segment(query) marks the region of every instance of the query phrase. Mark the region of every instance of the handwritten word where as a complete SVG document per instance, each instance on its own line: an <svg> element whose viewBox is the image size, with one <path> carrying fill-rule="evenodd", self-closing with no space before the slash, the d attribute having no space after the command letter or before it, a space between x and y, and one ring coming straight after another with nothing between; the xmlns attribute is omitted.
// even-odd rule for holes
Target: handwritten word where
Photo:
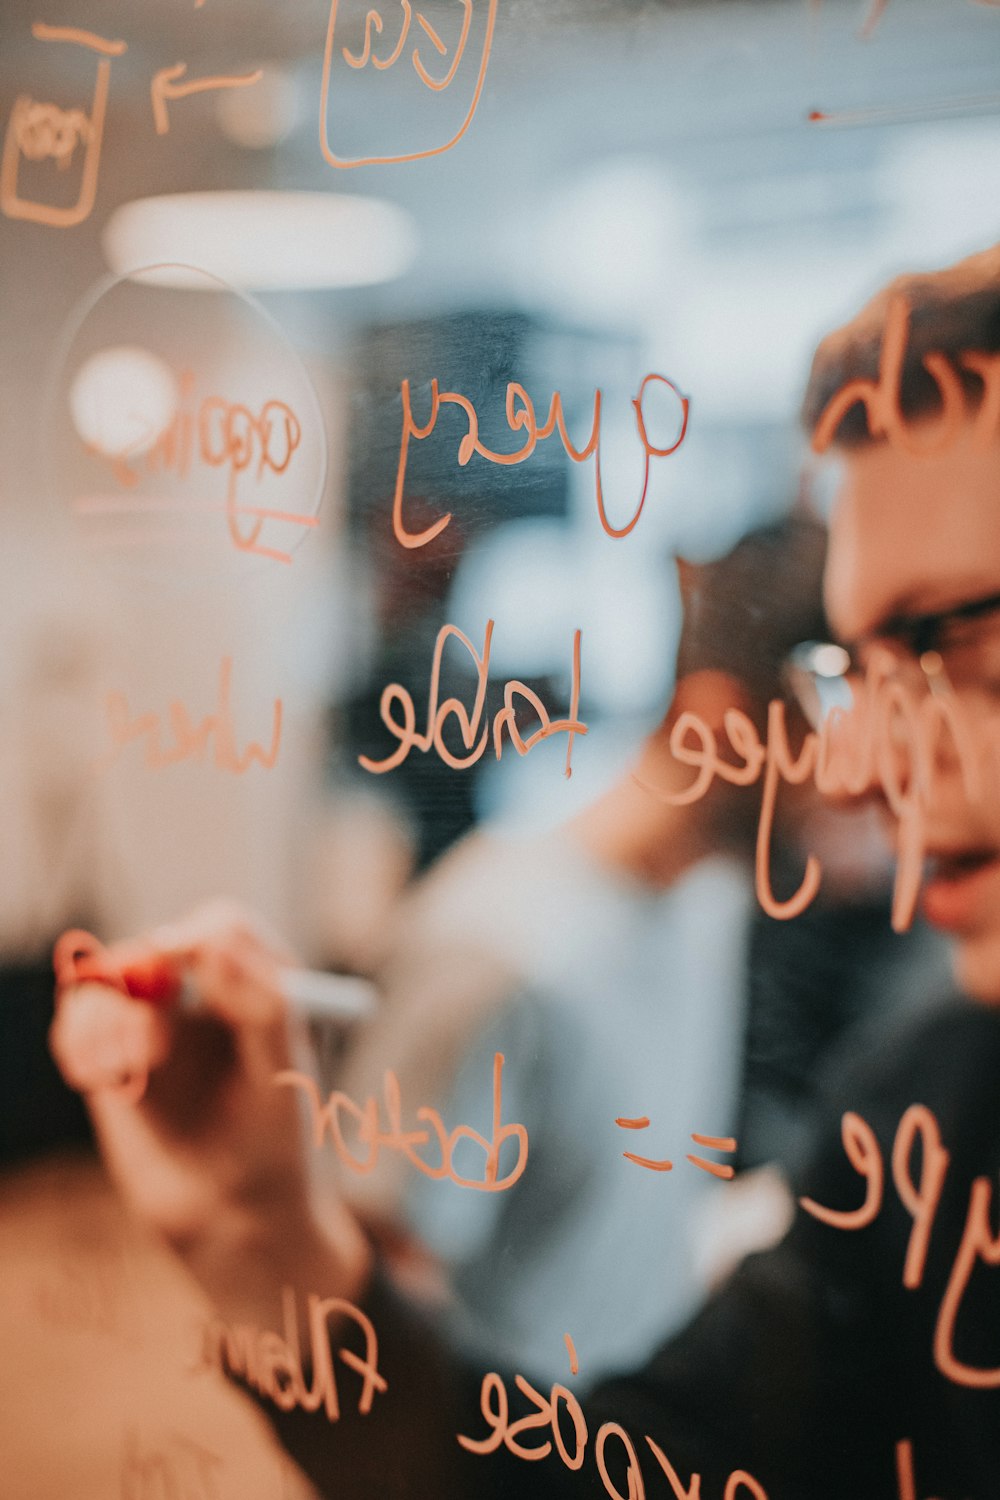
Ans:
<svg viewBox="0 0 1000 1500"><path fill-rule="evenodd" d="M213 394L194 401L195 376L187 369L177 378L180 400L168 423L160 432L143 431L123 449L110 450L88 442L86 451L108 464L118 485L134 491L144 476L173 475L186 481L196 461L209 470L222 470L226 477L225 509L230 538L237 549L289 564L293 561L290 553L260 544L259 538L267 520L316 528L317 517L241 503L237 486L245 475L258 485L266 473L285 476L302 441L302 427L295 410L287 403L274 397L264 402L256 414L247 405ZM80 509L112 508L108 502L80 501ZM249 533L241 530L240 518L252 517ZM141 510L146 502L138 496L135 509Z"/></svg>
<svg viewBox="0 0 1000 1500"><path fill-rule="evenodd" d="M273 769L277 761L282 728L283 704L281 699L274 699L271 742L268 750L252 739L242 753L237 748L231 699L232 658L227 656L221 661L217 712L209 715L196 725L181 701L173 700L169 706L169 723L174 742L172 746L164 743L161 719L157 712L146 712L133 720L125 695L117 691L108 694L107 707L113 748L97 765L98 773L106 770L129 744L137 740L145 740L143 763L148 770L162 770L187 760L203 762L210 737L214 743L214 763L217 768L238 775L245 774L256 760L264 770Z"/></svg>
<svg viewBox="0 0 1000 1500"><path fill-rule="evenodd" d="M447 765L458 770L467 769L483 757L491 736L488 724L479 735L487 687L494 621L488 620L482 657L478 655L468 638L454 625L444 625L438 633L431 668L426 733L416 731L416 712L411 694L400 683L387 684L380 697L380 719L399 742L399 747L380 762L363 755L357 757L362 768L374 774L386 774L404 762L414 747L427 754L432 748ZM587 734L588 726L579 719L581 631L574 633L570 718L552 721L544 704L533 690L517 679L506 682L503 707L495 714L491 730L496 760L501 759L504 727L519 757L527 755L536 744L559 733L567 733L566 778L572 775L571 760L574 736ZM445 644L451 636L459 640L476 662L477 686L472 713L454 696L439 704L441 666ZM517 726L515 696L529 702L541 721L540 727L524 739ZM456 719L467 754L460 756L453 753L444 742L443 730L451 716ZM403 707L403 723L398 722L392 715L396 703Z"/></svg>
<svg viewBox="0 0 1000 1500"><path fill-rule="evenodd" d="M476 113L484 85L492 47L498 0L488 0L481 48L469 105L457 128L442 143L425 149L343 158L331 148L328 115L336 52L335 39L341 0L331 0L325 47L320 97L320 145L325 159L332 167L345 168L420 160L447 152L465 135ZM403 56L413 16L410 0L401 0L402 24L398 39L389 54L375 55L372 32L381 37L384 25L381 12L370 8L365 19L364 43L360 56L342 46L340 55L351 70L362 70L370 66L380 72L390 70ZM421 83L434 94L439 95L450 89L460 75L461 65L468 46L476 0L461 0L463 11L461 30L445 72L436 76L428 72L418 45L411 53L412 66ZM448 47L429 20L418 10L415 18L440 58L447 58Z"/></svg>
<svg viewBox="0 0 1000 1500"><path fill-rule="evenodd" d="M734 1169L731 1165L714 1162L693 1154L688 1154L686 1159L694 1166L718 1178L731 1179L734 1175ZM731 1137L716 1137L694 1133L690 1138L696 1144L705 1148L729 1153L737 1150L737 1141ZM630 1162L650 1170L664 1172L673 1170L673 1162L668 1159L652 1159L625 1150L622 1154ZM642 1130L649 1127L649 1117L637 1117L616 1117L615 1124L621 1128L631 1130Z"/></svg>
<svg viewBox="0 0 1000 1500"><path fill-rule="evenodd" d="M544 441L557 431L567 456L577 464L594 457L597 510L602 527L611 538L624 538L634 529L643 510L648 490L651 458L669 456L681 447L687 432L690 402L666 376L648 373L632 403L638 435L644 451L644 476L640 499L631 520L617 528L608 520L604 500L600 451L600 434L603 396L599 388L595 393L591 433L584 447L577 450L568 436L561 393L553 393L547 418L540 428L533 403L524 386L512 382L507 384L505 410L507 423L512 433L526 432L523 447L511 453L498 453L486 447L479 439L479 420L471 400L457 392L440 392L437 378L431 380L431 406L429 420L421 426L414 418L409 380L401 383L403 418L399 460L393 500L393 530L402 546L412 549L422 547L439 535L452 520L449 512L420 532L409 532L403 520L403 501L410 440L425 441L434 431L443 405L457 405L465 414L468 426L458 448L457 462L464 468L476 453L490 463L507 466L520 464L531 457L539 441ZM651 381L669 389L681 408L678 436L662 448L649 440L643 403Z"/></svg>
<svg viewBox="0 0 1000 1500"><path fill-rule="evenodd" d="M459 1125L447 1132L439 1111L424 1105L415 1111L417 1121L426 1123L431 1128L403 1130L401 1093L397 1075L389 1069L384 1074L384 1104L389 1127L380 1128L378 1100L371 1094L363 1107L340 1090L332 1092L323 1106L316 1083L306 1074L286 1069L275 1075L275 1085L300 1088L309 1103L315 1148L321 1148L328 1131L339 1160L350 1170L364 1176L376 1167L382 1149L399 1152L420 1172L433 1180L449 1179L458 1186L488 1192L504 1192L520 1179L528 1160L528 1134L523 1124L502 1124L502 1074L504 1055L496 1052L493 1067L492 1130L490 1140L467 1125ZM454 1163L456 1148L465 1139L486 1153L482 1179L459 1175ZM517 1142L517 1162L500 1177L500 1153L505 1140ZM345 1115L357 1124L357 1144L365 1154L356 1156L344 1134L341 1117ZM427 1144L433 1132L441 1160L435 1163L418 1154L416 1147Z"/></svg>
<svg viewBox="0 0 1000 1500"><path fill-rule="evenodd" d="M323 1298L311 1293L306 1306L310 1347L305 1366L312 1375L307 1387L299 1338L299 1324L294 1290L285 1286L281 1292L284 1335L246 1325L229 1326L215 1318L204 1330L203 1364L241 1379L284 1412L298 1408L316 1413L322 1406L330 1423L340 1419L341 1406L328 1322L332 1318L360 1329L363 1341L363 1354L341 1344L337 1351L341 1362L362 1379L356 1407L361 1416L370 1413L376 1393L384 1393L388 1384L378 1369L378 1341L374 1326L367 1314L343 1298Z"/></svg>
<svg viewBox="0 0 1000 1500"><path fill-rule="evenodd" d="M491 1433L482 1439L459 1434L456 1441L468 1452L486 1457L503 1446L516 1457L531 1462L545 1460L554 1450L566 1468L579 1472L586 1459L590 1435L586 1416L576 1396L564 1384L554 1383L546 1396L521 1374L515 1374L515 1386L534 1410L511 1421L510 1400L505 1382L498 1372L489 1372L483 1377L480 1394L480 1410ZM645 1500L646 1486L635 1445L626 1430L615 1421L606 1421L598 1428L593 1445L593 1457L605 1491L616 1500ZM701 1474L694 1474L686 1487L662 1448L647 1434L645 1441L670 1485L675 1500L701 1500ZM739 1500L742 1491L754 1500L768 1500L766 1490L746 1470L734 1470L727 1479L722 1500ZM612 1442L620 1448L617 1466L624 1460L625 1492L611 1475ZM562 1411L572 1424L572 1438L568 1444ZM522 1434L536 1434L530 1445L522 1440Z"/></svg>
<svg viewBox="0 0 1000 1500"><path fill-rule="evenodd" d="M937 1119L928 1107L914 1103L901 1117L892 1146L891 1171L899 1200L913 1221L903 1264L902 1284L909 1291L920 1289L938 1209L950 1166L950 1154L943 1145ZM963 1300L978 1260L989 1266L1000 1266L1000 1235L994 1236L991 1229L992 1184L987 1176L980 1176L971 1185L966 1222L937 1317L933 1341L934 1362L940 1373L957 1385L980 1389L1000 1389L1000 1367L983 1368L962 1363L954 1353L955 1330ZM873 1128L859 1115L848 1110L842 1118L841 1131L845 1153L853 1169L865 1182L865 1200L857 1209L838 1209L822 1206L807 1196L799 1199L802 1208L821 1223L841 1231L865 1230L879 1215L883 1206L885 1174L882 1151ZM919 1183L913 1180L911 1165L915 1144L919 1143Z"/></svg>

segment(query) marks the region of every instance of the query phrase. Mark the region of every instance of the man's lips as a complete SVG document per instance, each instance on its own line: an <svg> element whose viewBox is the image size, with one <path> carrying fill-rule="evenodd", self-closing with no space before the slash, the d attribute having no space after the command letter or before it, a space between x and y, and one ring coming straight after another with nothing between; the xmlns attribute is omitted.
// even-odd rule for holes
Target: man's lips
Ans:
<svg viewBox="0 0 1000 1500"><path fill-rule="evenodd" d="M928 875L923 886L921 905L927 921L943 930L959 932L977 924L984 914L984 906L988 899L990 882L1000 871L1000 852L995 847L932 855ZM993 914L994 920L1000 920L1000 889L994 896L998 908Z"/></svg>

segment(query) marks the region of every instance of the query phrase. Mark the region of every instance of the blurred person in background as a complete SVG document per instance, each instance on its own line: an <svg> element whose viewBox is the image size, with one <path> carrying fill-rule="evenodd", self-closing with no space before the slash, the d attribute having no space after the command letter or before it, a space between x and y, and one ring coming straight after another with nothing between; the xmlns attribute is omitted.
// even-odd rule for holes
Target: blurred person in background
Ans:
<svg viewBox="0 0 1000 1500"><path fill-rule="evenodd" d="M53 536L42 561L15 536L8 539L9 582L1 606L7 644L2 669L4 711L0 723L0 845L5 855L5 877L0 888L0 1164L6 1165L62 1145L88 1143L92 1138L86 1115L53 1066L46 1035L52 1019L51 950L55 937L65 927L88 921L106 931L134 919L128 899L132 871L122 848L105 789L93 770L100 746L99 727L93 708L109 653L108 621L93 596L79 586L66 552Z"/></svg>
<svg viewBox="0 0 1000 1500"><path fill-rule="evenodd" d="M635 768L560 829L529 838L480 829L449 852L406 900L381 974L379 1019L360 1033L341 1086L356 1100L380 1095L384 1068L394 1070L404 1099L430 1105L488 1135L493 1056L502 1053L504 1114L527 1126L529 1163L515 1191L487 1195L416 1175L403 1156L386 1154L365 1177L343 1172L343 1194L383 1244L413 1236L441 1268L476 1343L555 1380L565 1372L564 1330L570 1326L590 1383L610 1368L642 1359L692 1312L704 1293L699 1217L718 1186L702 1173L676 1171L671 1178L622 1160L623 1149L682 1161L693 1130L725 1137L735 1128L742 1058L755 822L743 793L721 783L703 800L678 806L647 790L674 792L690 781L690 771L671 757L669 738L682 714L694 713L722 737L724 711L738 706L764 735L768 701L782 695L781 664L794 643L824 633L820 591L825 533L818 523L795 519L750 533L724 558L703 566L680 565L684 621L678 652L676 692L666 717L643 745ZM648 1138L625 1134L616 1118L651 1116ZM632 1275L616 1275L627 1241ZM786 1226L782 1202L774 1238Z"/></svg>
<svg viewBox="0 0 1000 1500"><path fill-rule="evenodd" d="M510 1450L511 1421L536 1410L523 1386L506 1379L510 1416L495 1423L482 1367L465 1363L387 1286L356 1218L343 1206L320 1222L310 1204L297 1111L273 1073L288 1064L286 1021L274 951L250 923L215 909L153 937L153 947L186 963L203 999L201 1014L163 1015L92 982L62 996L53 1041L66 1075L86 1089L108 1161L130 1201L180 1252L230 1324L275 1327L281 1287L361 1302L378 1335L381 1388L364 1414L346 1399L333 1426L322 1412L268 1410L281 1437L331 1494L537 1496L640 1492L638 1453L661 1490L782 1500L912 1500L918 1495L993 1497L1000 1465L1000 1323L993 1190L1000 1161L1000 818L993 764L986 794L972 794L956 744L937 739L918 852L931 860L921 897L926 917L953 937L956 980L966 994L920 1020L843 1080L799 1178L800 1210L782 1245L745 1261L687 1329L640 1370L606 1383L587 1400L580 1474L551 1454L534 1463ZM951 712L975 730L974 749L995 748L1000 604L1000 446L996 376L1000 354L1000 249L934 275L901 278L817 352L805 408L810 430L835 444L844 466L825 575L828 610L851 673L878 666L894 700L877 766L869 757L851 793L884 801L893 833L926 765L905 768L904 704L926 705L925 724ZM595 1471L594 1448L609 1431L632 1434L615 1488ZM112 1085L136 1067L153 1069L144 1098L124 1097ZM898 847L912 875L912 816ZM899 305L909 319L900 341ZM95 1066L95 1038L107 1048Z"/></svg>

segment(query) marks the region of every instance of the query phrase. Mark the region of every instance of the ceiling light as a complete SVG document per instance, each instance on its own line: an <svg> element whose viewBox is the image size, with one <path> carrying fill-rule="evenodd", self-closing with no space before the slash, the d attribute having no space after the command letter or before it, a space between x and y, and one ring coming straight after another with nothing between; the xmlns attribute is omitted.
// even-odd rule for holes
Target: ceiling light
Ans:
<svg viewBox="0 0 1000 1500"><path fill-rule="evenodd" d="M139 266L158 265L157 284L172 286L206 285L202 277L193 283L186 267L195 267L231 284L261 290L359 287L395 279L407 269L416 254L417 236L412 216L388 201L354 195L315 192L215 191L158 196L125 203L111 215L102 238L107 263L116 274L126 275Z"/></svg>

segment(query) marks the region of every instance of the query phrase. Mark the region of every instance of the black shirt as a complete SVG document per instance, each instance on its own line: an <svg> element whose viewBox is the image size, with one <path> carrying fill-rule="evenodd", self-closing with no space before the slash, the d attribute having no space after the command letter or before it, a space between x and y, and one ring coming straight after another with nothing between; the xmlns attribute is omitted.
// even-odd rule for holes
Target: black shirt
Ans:
<svg viewBox="0 0 1000 1500"><path fill-rule="evenodd" d="M280 1437L326 1495L415 1500L534 1500L629 1494L627 1449L617 1430L603 1432L606 1484L597 1464L598 1435L606 1423L618 1423L631 1440L644 1483L632 1479L632 1500L642 1495L699 1500L691 1475L701 1474L700 1500L910 1500L896 1463L912 1463L917 1500L989 1500L1000 1493L1000 1268L978 1254L957 1306L951 1352L962 1365L998 1385L980 1389L947 1377L935 1363L935 1334L965 1230L974 1180L993 1240L1000 1213L993 1200L1000 1160L1000 1011L955 1001L915 1023L842 1081L797 1188L821 1206L846 1212L864 1204L869 1185L845 1154L841 1121L846 1110L859 1114L877 1136L884 1170L880 1210L866 1227L850 1231L830 1226L801 1209L781 1246L747 1260L683 1333L669 1341L643 1369L606 1382L582 1404L588 1433L579 1470L570 1470L555 1451L534 1462L500 1448L487 1454L465 1452L456 1437L487 1440L494 1429L479 1407L483 1373L461 1357L378 1276L365 1303L379 1337L379 1366L389 1385L365 1417L354 1410L356 1380L343 1368L341 1420L269 1410ZM908 1290L902 1281L916 1221L903 1200L922 1193L920 1143L893 1168L893 1144L901 1118L914 1103L932 1110L948 1160L944 1176L932 1215L920 1212L911 1260L927 1241L920 1286ZM511 1407L508 1424L540 1408L515 1385L515 1372L501 1372ZM551 1425L521 1428L516 1439L530 1450L552 1439ZM572 1459L577 1446L572 1413L560 1402L562 1444ZM628 1225L622 1226L621 1274L628 1275ZM677 1474L672 1482L653 1445ZM488 1409L501 1400L493 1383ZM543 1407L551 1388L539 1387Z"/></svg>

